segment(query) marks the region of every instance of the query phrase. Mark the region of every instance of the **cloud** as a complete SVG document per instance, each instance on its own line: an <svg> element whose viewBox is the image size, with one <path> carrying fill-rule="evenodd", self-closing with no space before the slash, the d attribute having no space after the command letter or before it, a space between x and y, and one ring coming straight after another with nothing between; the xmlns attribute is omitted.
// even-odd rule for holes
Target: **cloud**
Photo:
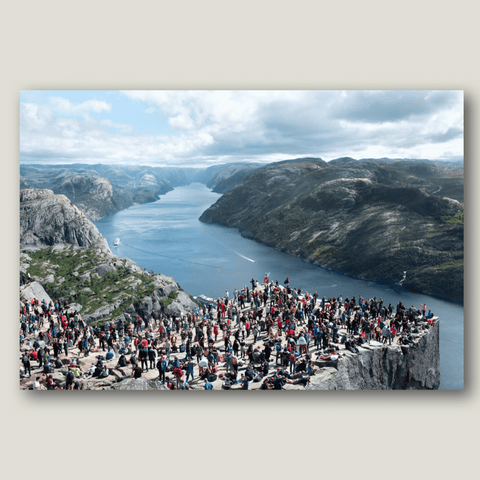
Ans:
<svg viewBox="0 0 480 480"><path fill-rule="evenodd" d="M61 97L51 97L50 101L52 106L52 109L59 113L66 115L79 115L77 114L85 115L91 112L100 113L104 111L110 112L112 105L104 101L93 100L89 100L79 103L73 103L69 100Z"/></svg>
<svg viewBox="0 0 480 480"><path fill-rule="evenodd" d="M351 122L379 123L388 122L396 122L432 114L442 109L449 108L458 103L461 93L453 91L357 91L347 92L330 106L332 118L346 119Z"/></svg>
<svg viewBox="0 0 480 480"><path fill-rule="evenodd" d="M196 165L235 161L271 161L303 156L315 156L328 160L342 156L365 157L436 158L463 155L463 93L454 91L162 91L123 91L121 105L127 100L141 104L140 115L124 116L120 122L115 120L116 99L112 94L107 102L96 100L73 103L58 96L41 104L30 101L21 104L21 160L50 157L54 159L63 158L67 161L117 162L174 165ZM154 113L162 115L168 128L160 135L139 134L142 123ZM96 117L101 112L102 119Z"/></svg>

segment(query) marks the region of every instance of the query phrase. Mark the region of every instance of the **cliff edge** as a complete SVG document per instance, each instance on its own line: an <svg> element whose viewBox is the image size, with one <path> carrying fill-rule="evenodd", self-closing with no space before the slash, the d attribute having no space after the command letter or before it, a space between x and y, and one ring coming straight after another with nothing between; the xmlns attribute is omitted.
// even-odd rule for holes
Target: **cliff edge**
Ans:
<svg viewBox="0 0 480 480"><path fill-rule="evenodd" d="M378 342L358 347L361 353L357 355L349 355L338 359L335 367L326 367L311 379L310 385L306 389L313 390L395 390L426 389L431 390L438 389L440 384L439 323L438 318L432 327L417 336L414 343L408 346L395 344L387 346Z"/></svg>

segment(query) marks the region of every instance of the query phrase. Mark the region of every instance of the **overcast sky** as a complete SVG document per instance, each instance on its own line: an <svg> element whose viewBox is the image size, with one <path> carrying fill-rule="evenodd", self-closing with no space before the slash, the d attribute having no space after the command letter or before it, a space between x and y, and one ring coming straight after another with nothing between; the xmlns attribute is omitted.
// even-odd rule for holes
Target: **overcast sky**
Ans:
<svg viewBox="0 0 480 480"><path fill-rule="evenodd" d="M118 163L160 166L209 166L214 164L244 161L267 162L307 156L327 160L347 156L355 158L382 158L463 159L463 91L129 91L79 91L21 91L20 96L20 163Z"/></svg>

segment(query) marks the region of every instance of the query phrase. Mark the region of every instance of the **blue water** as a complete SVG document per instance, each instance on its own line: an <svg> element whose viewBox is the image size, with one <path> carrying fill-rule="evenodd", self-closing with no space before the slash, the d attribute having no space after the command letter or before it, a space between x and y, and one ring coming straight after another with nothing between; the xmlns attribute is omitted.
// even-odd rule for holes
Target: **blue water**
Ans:
<svg viewBox="0 0 480 480"><path fill-rule="evenodd" d="M157 202L134 206L117 214L97 221L96 225L116 255L129 258L147 270L173 276L184 290L195 296L201 294L211 297L223 296L228 289L231 298L234 288L238 289L248 284L252 278L262 281L265 273L270 272L270 278L281 283L288 276L292 285L312 293L317 291L320 296L355 296L383 298L385 303L395 305L401 299L406 307L413 305L418 308L423 303L441 318L440 353L441 389L463 389L464 366L463 361L464 346L463 331L464 309L459 305L402 290L395 290L369 282L350 278L307 263L288 254L282 253L241 236L236 229L201 223L198 219L202 212L222 196L211 191L204 185L196 183L183 187L179 187L163 196ZM118 247L113 247L113 241L118 236L121 242Z"/></svg>

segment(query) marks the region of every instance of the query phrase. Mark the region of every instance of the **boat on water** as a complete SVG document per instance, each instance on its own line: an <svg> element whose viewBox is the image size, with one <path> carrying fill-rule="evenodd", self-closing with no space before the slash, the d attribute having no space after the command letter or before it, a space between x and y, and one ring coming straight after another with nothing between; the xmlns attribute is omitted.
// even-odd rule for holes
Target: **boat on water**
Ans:
<svg viewBox="0 0 480 480"><path fill-rule="evenodd" d="M120 240L119 238L115 238L113 245L115 246L115 247L119 245L120 241Z"/></svg>

